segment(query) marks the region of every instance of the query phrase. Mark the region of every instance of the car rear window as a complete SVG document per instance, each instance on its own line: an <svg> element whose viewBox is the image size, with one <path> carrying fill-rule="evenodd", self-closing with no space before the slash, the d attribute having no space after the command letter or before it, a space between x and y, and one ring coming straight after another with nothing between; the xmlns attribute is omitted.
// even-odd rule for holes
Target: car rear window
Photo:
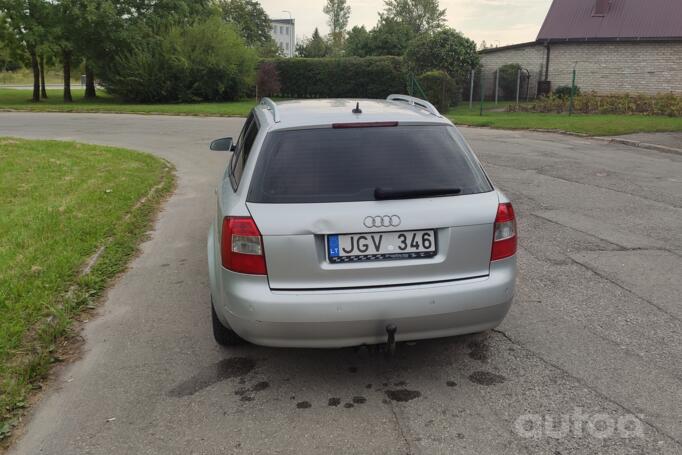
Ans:
<svg viewBox="0 0 682 455"><path fill-rule="evenodd" d="M252 180L248 200L257 203L307 203L373 201L376 187L398 190L419 190L425 188L460 188L462 195L492 191L492 187L480 167L454 128L449 126L423 126L408 126L359 128L326 128L277 131L269 134L265 141Z"/></svg>

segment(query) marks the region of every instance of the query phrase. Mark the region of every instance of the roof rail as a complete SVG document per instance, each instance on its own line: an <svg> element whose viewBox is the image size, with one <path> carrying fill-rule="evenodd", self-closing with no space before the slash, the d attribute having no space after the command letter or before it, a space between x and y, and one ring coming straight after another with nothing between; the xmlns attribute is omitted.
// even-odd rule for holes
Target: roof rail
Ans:
<svg viewBox="0 0 682 455"><path fill-rule="evenodd" d="M405 102L413 106L417 106L421 108L426 110L433 115L439 117L443 117L436 108L436 107L427 101L414 97L406 95L398 94L392 94L387 97L387 101L394 101Z"/></svg>
<svg viewBox="0 0 682 455"><path fill-rule="evenodd" d="M271 99L267 97L265 97L261 99L261 103L259 104L266 106L266 108L272 112L274 120L275 123L279 123L281 121L279 111L277 106L275 102Z"/></svg>

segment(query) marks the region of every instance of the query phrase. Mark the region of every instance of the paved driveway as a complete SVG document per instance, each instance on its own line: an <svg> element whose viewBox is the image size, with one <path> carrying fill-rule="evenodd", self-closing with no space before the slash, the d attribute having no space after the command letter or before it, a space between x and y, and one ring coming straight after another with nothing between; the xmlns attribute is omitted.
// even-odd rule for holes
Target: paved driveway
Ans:
<svg viewBox="0 0 682 455"><path fill-rule="evenodd" d="M112 288L98 318L87 324L83 359L63 369L36 410L14 454L73 454L378 453L493 453L679 453L682 449L682 303L682 157L558 135L471 129L463 130L497 184L513 198L520 218L520 277L517 301L500 329L482 336L461 337L400 346L394 362L366 350L279 350L251 347L222 350L211 341L204 238L215 202L213 191L228 157L205 149L210 138L237 134L241 120L113 115L0 114L0 135L77 140L146 150L171 160L178 167L179 187L160 217L153 236L129 270Z"/></svg>

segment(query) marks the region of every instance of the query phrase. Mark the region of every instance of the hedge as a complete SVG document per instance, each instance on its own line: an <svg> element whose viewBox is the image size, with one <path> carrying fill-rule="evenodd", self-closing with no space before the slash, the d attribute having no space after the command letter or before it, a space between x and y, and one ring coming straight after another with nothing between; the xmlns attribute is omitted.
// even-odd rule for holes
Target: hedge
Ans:
<svg viewBox="0 0 682 455"><path fill-rule="evenodd" d="M393 93L404 93L406 89L406 81L407 75L403 59L399 57L348 57L344 58L285 58L261 60L262 63L271 62L275 64L279 76L280 88L279 96L291 98L384 98Z"/></svg>

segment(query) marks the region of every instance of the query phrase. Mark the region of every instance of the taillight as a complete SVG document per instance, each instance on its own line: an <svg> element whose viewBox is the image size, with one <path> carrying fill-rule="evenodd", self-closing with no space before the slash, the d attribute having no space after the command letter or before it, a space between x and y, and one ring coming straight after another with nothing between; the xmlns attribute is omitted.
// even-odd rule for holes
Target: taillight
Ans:
<svg viewBox="0 0 682 455"><path fill-rule="evenodd" d="M494 235L492 248L491 261L495 261L507 258L513 256L517 250L517 231L515 215L513 207L511 203L499 203L494 229Z"/></svg>
<svg viewBox="0 0 682 455"><path fill-rule="evenodd" d="M256 275L266 275L267 273L263 246L262 237L253 219L249 217L226 217L223 221L221 244L221 249L222 263L223 267L229 270L240 273Z"/></svg>

